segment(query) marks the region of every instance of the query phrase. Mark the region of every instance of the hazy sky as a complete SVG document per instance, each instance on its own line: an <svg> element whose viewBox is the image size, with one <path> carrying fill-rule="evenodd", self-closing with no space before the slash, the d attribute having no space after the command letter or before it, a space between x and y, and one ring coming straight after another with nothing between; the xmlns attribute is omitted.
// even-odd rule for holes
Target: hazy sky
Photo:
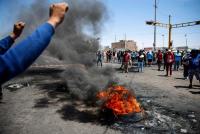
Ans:
<svg viewBox="0 0 200 134"><path fill-rule="evenodd" d="M101 44L105 46L110 45L115 39L115 35L117 40L125 39L125 34L127 39L137 41L137 45L141 48L146 47L151 47L153 43L153 27L145 24L145 21L154 19L154 10L153 6L154 4L154 0L100 0L104 2L108 9L109 18L106 22L102 30L102 34L100 35L101 39ZM168 23L168 19L169 13L172 17L172 24L187 22L195 21L200 19L200 0L157 0L158 7L157 12L157 21L164 23ZM21 3L16 3L15 0L0 0L0 24L1 28L0 31L0 36L3 36L11 30L12 26L16 18L14 17L17 13L17 5L21 4L24 8L31 4L25 0L20 0ZM185 34L187 34L188 46L194 48L200 48L200 25L188 27L173 29L172 34L173 46L186 46L186 41ZM163 38L162 34L164 34L164 46L167 46L168 36L168 31L166 28L162 28L158 27L157 30L157 46L163 46ZM11 4L13 5L8 10L7 6ZM63 1L61 0L50 0L53 1Z"/></svg>

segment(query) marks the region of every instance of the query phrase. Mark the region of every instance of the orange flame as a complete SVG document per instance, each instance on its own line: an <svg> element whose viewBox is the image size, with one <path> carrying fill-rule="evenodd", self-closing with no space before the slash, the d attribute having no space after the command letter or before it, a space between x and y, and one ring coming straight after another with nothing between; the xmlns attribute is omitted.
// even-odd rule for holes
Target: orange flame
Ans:
<svg viewBox="0 0 200 134"><path fill-rule="evenodd" d="M112 110L115 115L123 115L131 113L136 113L141 112L140 104L137 102L136 98L132 95L130 91L128 91L125 87L121 86L112 86L107 89L107 90L99 92L97 95L97 98L101 100L105 101L104 106L107 108Z"/></svg>

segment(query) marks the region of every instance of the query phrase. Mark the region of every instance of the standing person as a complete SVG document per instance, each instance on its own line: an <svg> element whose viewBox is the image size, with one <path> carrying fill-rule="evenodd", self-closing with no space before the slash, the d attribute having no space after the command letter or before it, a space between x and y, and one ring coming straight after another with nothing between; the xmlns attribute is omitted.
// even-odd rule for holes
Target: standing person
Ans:
<svg viewBox="0 0 200 134"><path fill-rule="evenodd" d="M191 52L191 54L189 58L189 72L188 70L190 83L189 86L189 88L192 88L193 77L195 74L196 79L199 80L200 83L200 54L198 50L194 50L194 48Z"/></svg>
<svg viewBox="0 0 200 134"><path fill-rule="evenodd" d="M113 51L112 54L112 60L114 64L116 61L116 51Z"/></svg>
<svg viewBox="0 0 200 134"><path fill-rule="evenodd" d="M169 76L168 73L169 72L170 72L170 77L172 74L172 65L174 61L174 56L173 52L171 52L170 48L166 54L166 58L165 56L166 60L166 76Z"/></svg>
<svg viewBox="0 0 200 134"><path fill-rule="evenodd" d="M102 66L102 56L103 58L101 51L98 51L96 55L97 57L97 67L100 61L101 68Z"/></svg>
<svg viewBox="0 0 200 134"><path fill-rule="evenodd" d="M174 56L175 57L174 70L177 71L179 70L179 66L181 62L182 56L180 52L179 51L178 49Z"/></svg>
<svg viewBox="0 0 200 134"><path fill-rule="evenodd" d="M121 51L118 51L117 54L118 63L121 63Z"/></svg>
<svg viewBox="0 0 200 134"><path fill-rule="evenodd" d="M157 58L158 70L159 72L161 67L162 61L163 56L161 51L159 50L158 49Z"/></svg>
<svg viewBox="0 0 200 134"><path fill-rule="evenodd" d="M182 59L183 69L184 69L183 74L184 78L187 79L188 77L189 61L189 59L191 50L189 49L188 49Z"/></svg>
<svg viewBox="0 0 200 134"><path fill-rule="evenodd" d="M126 50L123 56L123 60L124 64L123 62L124 66L124 72L127 73L128 73L128 66L131 59L130 54L129 55L128 50Z"/></svg>
<svg viewBox="0 0 200 134"><path fill-rule="evenodd" d="M147 51L147 58L149 67L150 66L152 65L153 58L153 54L150 50L148 53Z"/></svg>
<svg viewBox="0 0 200 134"><path fill-rule="evenodd" d="M109 49L106 53L107 64L108 63L110 62L110 51Z"/></svg>
<svg viewBox="0 0 200 134"><path fill-rule="evenodd" d="M124 51L121 51L121 57L120 55L121 59L121 65L120 69L124 69L124 58L123 57L125 53Z"/></svg>
<svg viewBox="0 0 200 134"><path fill-rule="evenodd" d="M121 51L121 55L120 55L122 66L123 64L123 59L124 51Z"/></svg>
<svg viewBox="0 0 200 134"><path fill-rule="evenodd" d="M68 4L64 2L65 3L60 3L51 5L50 10L50 16L47 22L38 27L33 33L17 44L11 48L10 48L16 38L19 37L22 31L24 26L23 22L18 23L14 26L14 30L12 34L9 36L1 40L0 43L1 52L0 59L0 86L7 81L13 78L19 74L25 71L38 57L43 52L50 42L53 35L57 26L63 22L65 14L68 10ZM2 98L2 92L0 88L0 98Z"/></svg>
<svg viewBox="0 0 200 134"><path fill-rule="evenodd" d="M143 68L145 66L146 68L147 64L147 54L144 49L143 52L144 57Z"/></svg>
<svg viewBox="0 0 200 134"><path fill-rule="evenodd" d="M138 70L142 72L143 72L144 60L144 55L142 51L140 49L138 56Z"/></svg>
<svg viewBox="0 0 200 134"><path fill-rule="evenodd" d="M134 63L135 57L135 52L133 50L131 53L131 59L132 63Z"/></svg>
<svg viewBox="0 0 200 134"><path fill-rule="evenodd" d="M168 51L168 49L166 49L164 53L163 51L163 60L164 64L163 68L165 71L167 62L166 59L166 54Z"/></svg>
<svg viewBox="0 0 200 134"><path fill-rule="evenodd" d="M112 51L110 49L108 55L109 60L110 64L112 61Z"/></svg>

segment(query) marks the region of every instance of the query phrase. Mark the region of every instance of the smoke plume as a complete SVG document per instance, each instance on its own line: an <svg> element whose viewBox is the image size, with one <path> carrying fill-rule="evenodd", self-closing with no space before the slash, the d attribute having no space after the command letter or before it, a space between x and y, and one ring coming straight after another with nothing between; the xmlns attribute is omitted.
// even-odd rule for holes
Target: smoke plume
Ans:
<svg viewBox="0 0 200 134"><path fill-rule="evenodd" d="M108 17L105 5L99 0L68 0L69 6L69 11L66 16L65 20L56 30L56 32L50 46L47 49L50 55L57 58L62 61L66 64L72 64L61 76L66 82L68 88L71 94L82 100L93 100L97 91L103 88L108 84L114 79L112 75L114 71L110 68L97 68L95 63L96 57L96 53L99 48L99 43L98 39L100 34L103 23ZM47 20L48 16L48 8L50 4L47 0L36 0L28 10L21 12L19 17L23 19L27 24L28 30L24 33L30 33L35 27L37 25Z"/></svg>

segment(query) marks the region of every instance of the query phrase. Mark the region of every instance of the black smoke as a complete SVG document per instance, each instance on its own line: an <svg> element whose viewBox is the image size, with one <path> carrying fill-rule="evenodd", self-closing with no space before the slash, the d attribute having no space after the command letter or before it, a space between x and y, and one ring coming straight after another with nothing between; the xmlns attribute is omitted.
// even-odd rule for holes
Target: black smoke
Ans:
<svg viewBox="0 0 200 134"><path fill-rule="evenodd" d="M66 15L65 21L57 28L53 39L50 45L47 50L50 55L57 58L66 64L70 64L70 66L65 70L61 76L65 81L70 93L78 99L89 101L94 100L97 92L101 89L105 88L109 83L114 81L113 75L113 71L110 67L104 68L98 68L95 66L96 54L99 48L99 42L97 38L99 38L103 24L108 18L106 6L99 0L68 0L69 7L69 11ZM18 17L22 19L26 22L28 29L25 33L26 36L29 33L38 25L44 22L48 19L48 8L50 4L47 0L36 0L31 6L28 10L23 10Z"/></svg>

